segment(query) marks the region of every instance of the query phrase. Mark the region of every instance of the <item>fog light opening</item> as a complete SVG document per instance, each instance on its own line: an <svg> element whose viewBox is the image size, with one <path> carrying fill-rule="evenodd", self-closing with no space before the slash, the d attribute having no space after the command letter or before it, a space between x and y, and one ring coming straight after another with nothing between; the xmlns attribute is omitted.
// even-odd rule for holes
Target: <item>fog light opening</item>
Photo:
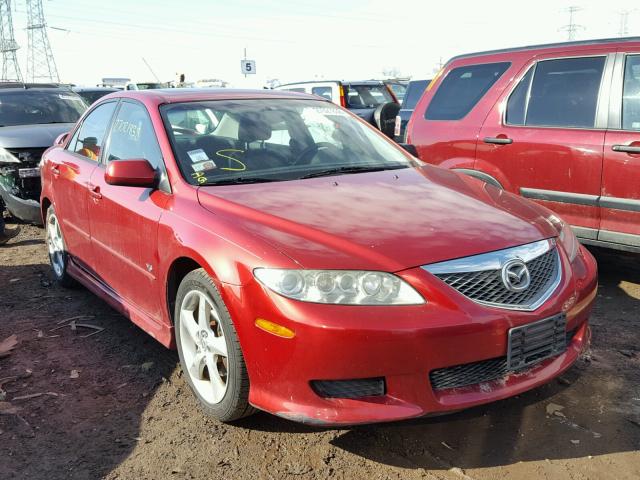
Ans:
<svg viewBox="0 0 640 480"><path fill-rule="evenodd" d="M295 337L295 332L288 328L265 319L257 318L254 324L260 329L279 337L290 339Z"/></svg>
<svg viewBox="0 0 640 480"><path fill-rule="evenodd" d="M385 395L386 391L385 379L382 377L359 379L343 380L316 380L309 382L315 393L324 398L338 398L353 399Z"/></svg>

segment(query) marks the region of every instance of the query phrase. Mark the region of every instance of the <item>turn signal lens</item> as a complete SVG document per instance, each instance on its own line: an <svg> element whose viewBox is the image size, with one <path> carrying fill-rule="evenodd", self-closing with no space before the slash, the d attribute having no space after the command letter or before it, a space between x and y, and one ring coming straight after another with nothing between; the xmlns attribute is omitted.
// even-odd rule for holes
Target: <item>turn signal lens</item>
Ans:
<svg viewBox="0 0 640 480"><path fill-rule="evenodd" d="M280 337L289 339L295 337L295 332L288 328L262 318L257 318L254 324L259 328L267 332Z"/></svg>

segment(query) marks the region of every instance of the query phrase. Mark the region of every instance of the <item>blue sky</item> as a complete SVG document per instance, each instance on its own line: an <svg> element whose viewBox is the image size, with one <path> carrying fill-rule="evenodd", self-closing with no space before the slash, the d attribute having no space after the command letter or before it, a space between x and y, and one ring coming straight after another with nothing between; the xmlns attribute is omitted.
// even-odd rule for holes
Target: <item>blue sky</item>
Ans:
<svg viewBox="0 0 640 480"><path fill-rule="evenodd" d="M466 1L446 2L370 0L341 1L281 0L274 2L255 0L176 0L172 1L132 0L89 1L73 0L43 0L49 27L49 36L63 81L91 85L106 76L126 76L138 81L150 81L154 78L143 62L143 56L162 80L173 80L177 73L185 73L188 80L222 78L239 87L261 87L268 78L292 81L320 78L341 78L354 79L380 77L385 70L396 70L402 75L425 78L431 76L439 63L453 55L471 51L565 40L566 34L559 29L567 20L566 8L569 4L584 7L577 15L577 22L585 26L578 33L578 38L615 37L619 29L619 11L630 10L629 34L640 35L640 13L637 1L623 0L598 1L588 0L561 1L539 0L534 3L518 1ZM17 39L21 46L20 59L24 71L27 45L24 0L15 0L14 20ZM247 79L240 75L240 61L245 46L249 57L256 60L258 74Z"/></svg>

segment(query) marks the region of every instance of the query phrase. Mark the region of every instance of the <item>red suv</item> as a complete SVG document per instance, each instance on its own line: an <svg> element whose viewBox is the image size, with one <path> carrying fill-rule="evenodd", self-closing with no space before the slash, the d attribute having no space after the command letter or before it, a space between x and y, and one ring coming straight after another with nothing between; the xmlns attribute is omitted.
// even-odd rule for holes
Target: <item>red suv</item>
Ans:
<svg viewBox="0 0 640 480"><path fill-rule="evenodd" d="M290 419L317 424L348 424L399 419L455 410L511 396L545 383L570 367L589 340L588 318L597 289L596 264L565 223L545 208L470 177L421 163L353 113L316 96L281 91L175 90L113 93L94 104L71 133L44 154L42 207L53 274L63 286L79 281L168 347L176 346L186 379L207 413L225 421L241 418L256 407Z"/></svg>
<svg viewBox="0 0 640 480"><path fill-rule="evenodd" d="M640 38L576 42L478 53L456 57L447 64L419 102L409 123L407 142L415 146L421 160L466 173L545 205L570 223L581 240L587 243L640 252Z"/></svg>

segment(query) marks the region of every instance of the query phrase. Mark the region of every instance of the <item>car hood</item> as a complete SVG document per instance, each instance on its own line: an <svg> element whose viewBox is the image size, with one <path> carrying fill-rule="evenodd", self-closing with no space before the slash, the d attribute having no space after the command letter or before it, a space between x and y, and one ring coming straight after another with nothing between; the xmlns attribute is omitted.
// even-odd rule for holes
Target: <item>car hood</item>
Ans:
<svg viewBox="0 0 640 480"><path fill-rule="evenodd" d="M437 167L425 167L272 183L200 187L198 191L199 201L203 207L267 242L305 268L354 269L397 271L417 266L502 249L558 235L544 216L544 211L533 203L473 178Z"/></svg>
<svg viewBox="0 0 640 480"><path fill-rule="evenodd" d="M52 146L56 138L61 134L69 131L74 127L75 123L58 123L54 124L43 124L10 126L0 127L0 147L7 148L31 148L48 147Z"/></svg>

